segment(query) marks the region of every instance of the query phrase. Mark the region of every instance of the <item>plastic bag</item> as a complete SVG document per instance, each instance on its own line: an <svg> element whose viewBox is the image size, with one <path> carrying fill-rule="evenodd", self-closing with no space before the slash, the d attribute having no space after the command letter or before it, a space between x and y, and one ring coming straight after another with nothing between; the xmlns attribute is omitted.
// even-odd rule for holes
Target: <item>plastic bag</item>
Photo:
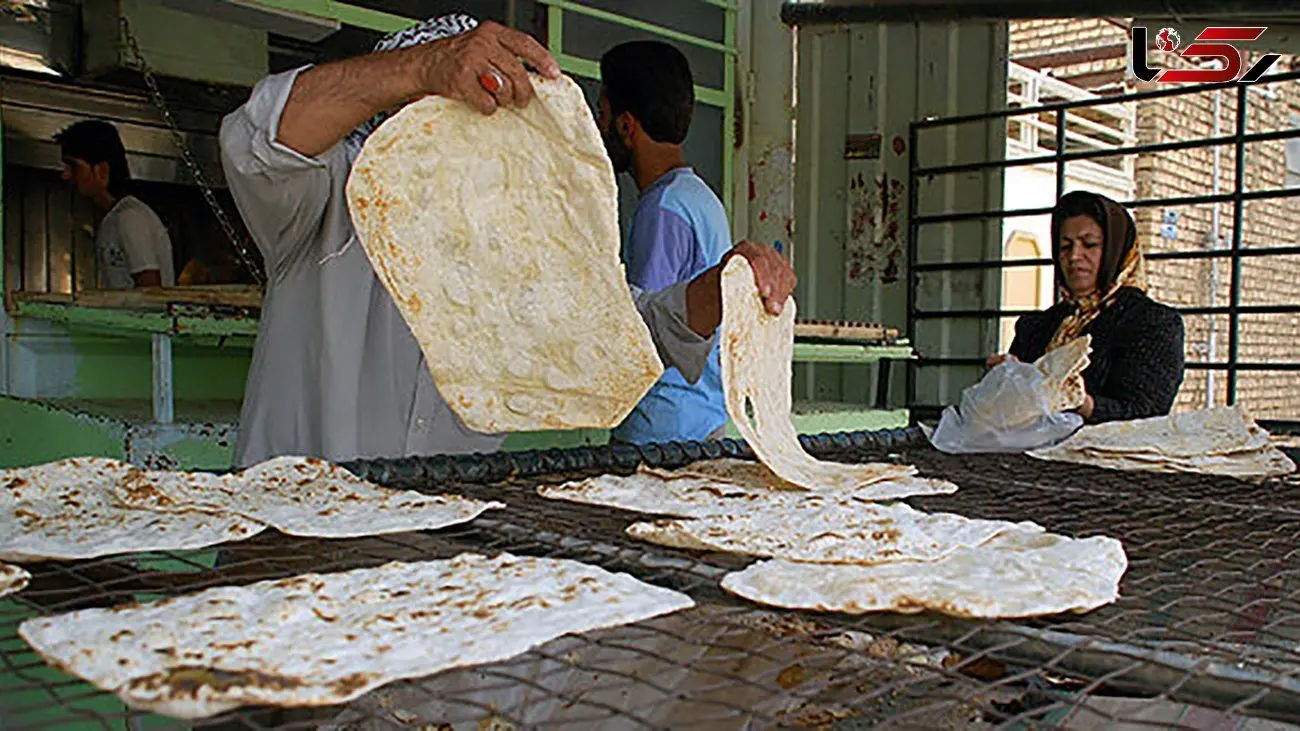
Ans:
<svg viewBox="0 0 1300 731"><path fill-rule="evenodd" d="M1043 373L1035 365L1009 359L989 371L980 382L964 390L958 404L945 409L937 428L927 435L934 447L945 453L1018 453L1054 445L1069 437L1083 425L1083 418L1075 413L1062 413L1054 411Z"/></svg>

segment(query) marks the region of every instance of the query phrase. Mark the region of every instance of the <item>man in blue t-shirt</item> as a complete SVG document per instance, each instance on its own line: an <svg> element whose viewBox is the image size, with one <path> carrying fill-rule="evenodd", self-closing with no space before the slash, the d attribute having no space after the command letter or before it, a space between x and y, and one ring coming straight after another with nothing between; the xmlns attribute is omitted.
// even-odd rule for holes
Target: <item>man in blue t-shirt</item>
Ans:
<svg viewBox="0 0 1300 731"><path fill-rule="evenodd" d="M607 52L601 60L602 85L600 94L598 123L616 173L630 173L641 194L621 251L630 284L652 292L692 278L719 262L732 245L725 209L715 193L687 164L681 147L691 122L694 105L693 79L687 59L675 47L659 41L639 41L621 44ZM675 368L670 368L611 436L616 441L632 443L695 440L721 437L728 420L722 386L719 351L715 348L699 381L689 384Z"/></svg>

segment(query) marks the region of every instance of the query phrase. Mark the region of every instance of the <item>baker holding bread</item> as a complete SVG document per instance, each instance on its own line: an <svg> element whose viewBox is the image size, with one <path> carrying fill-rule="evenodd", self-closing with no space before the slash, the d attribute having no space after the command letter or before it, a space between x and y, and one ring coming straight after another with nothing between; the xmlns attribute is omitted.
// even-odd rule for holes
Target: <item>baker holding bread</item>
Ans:
<svg viewBox="0 0 1300 731"><path fill-rule="evenodd" d="M245 104L224 119L219 136L227 185L267 266L267 284L259 333L246 387L234 465L242 468L279 455L312 456L335 460L498 450L504 437L476 433L466 427L440 396L418 345L370 263L352 225L345 194L347 176L368 135L401 106L431 94L467 102L486 115L501 107L527 105L534 95L526 66L551 79L561 73L555 61L533 37L461 14L434 19L384 38L369 55L273 75L260 81ZM705 367L721 317L720 272L733 255L747 258L769 310L779 313L796 280L786 260L769 247L742 241L717 265L693 279L656 292L633 291L638 311L646 321L661 359L694 382Z"/></svg>

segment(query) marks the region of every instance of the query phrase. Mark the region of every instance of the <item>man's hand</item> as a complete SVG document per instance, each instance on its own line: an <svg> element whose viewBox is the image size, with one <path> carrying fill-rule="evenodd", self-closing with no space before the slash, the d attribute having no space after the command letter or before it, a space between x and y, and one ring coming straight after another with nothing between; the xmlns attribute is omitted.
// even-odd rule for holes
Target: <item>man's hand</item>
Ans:
<svg viewBox="0 0 1300 731"><path fill-rule="evenodd" d="M733 256L742 256L748 261L754 273L755 282L768 312L774 315L779 315L798 281L787 260L771 247L743 240L725 254L720 263L697 276L688 286L686 294L688 326L701 337L709 337L721 323L722 310L721 273Z"/></svg>
<svg viewBox="0 0 1300 731"><path fill-rule="evenodd" d="M525 106L534 94L524 62L549 79L559 77L559 65L537 41L523 33L485 21L472 31L445 39L393 51L366 55L312 67L298 76L281 115L277 138L283 145L311 158L325 152L374 115L433 94L465 101L487 115L504 105ZM485 88L479 77L495 72L502 81L494 94Z"/></svg>
<svg viewBox="0 0 1300 731"><path fill-rule="evenodd" d="M407 49L420 60L420 87L423 92L468 102L484 114L492 114L497 108L512 105L523 108L534 97L534 91L524 64L530 66L547 78L556 78L561 73L558 65L543 46L531 36L486 20L472 31L450 38ZM494 71L500 75L500 88L493 93L486 89L479 78Z"/></svg>
<svg viewBox="0 0 1300 731"><path fill-rule="evenodd" d="M797 283L797 278L788 261L772 247L748 241L741 241L723 257L720 266L724 268L733 256L741 256L746 258L754 272L757 288L768 312L773 315L780 315L786 301L793 292Z"/></svg>

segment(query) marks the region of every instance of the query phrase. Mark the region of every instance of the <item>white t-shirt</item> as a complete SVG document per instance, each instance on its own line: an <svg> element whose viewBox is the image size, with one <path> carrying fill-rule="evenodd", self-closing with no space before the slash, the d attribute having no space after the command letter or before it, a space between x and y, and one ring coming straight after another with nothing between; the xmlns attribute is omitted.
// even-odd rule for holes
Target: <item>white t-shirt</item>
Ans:
<svg viewBox="0 0 1300 731"><path fill-rule="evenodd" d="M136 286L131 275L148 270L159 270L162 286L175 286L175 279L170 238L163 223L151 208L136 198L128 195L124 197L105 215L96 234L96 250L98 259L100 286L106 290L132 289Z"/></svg>

